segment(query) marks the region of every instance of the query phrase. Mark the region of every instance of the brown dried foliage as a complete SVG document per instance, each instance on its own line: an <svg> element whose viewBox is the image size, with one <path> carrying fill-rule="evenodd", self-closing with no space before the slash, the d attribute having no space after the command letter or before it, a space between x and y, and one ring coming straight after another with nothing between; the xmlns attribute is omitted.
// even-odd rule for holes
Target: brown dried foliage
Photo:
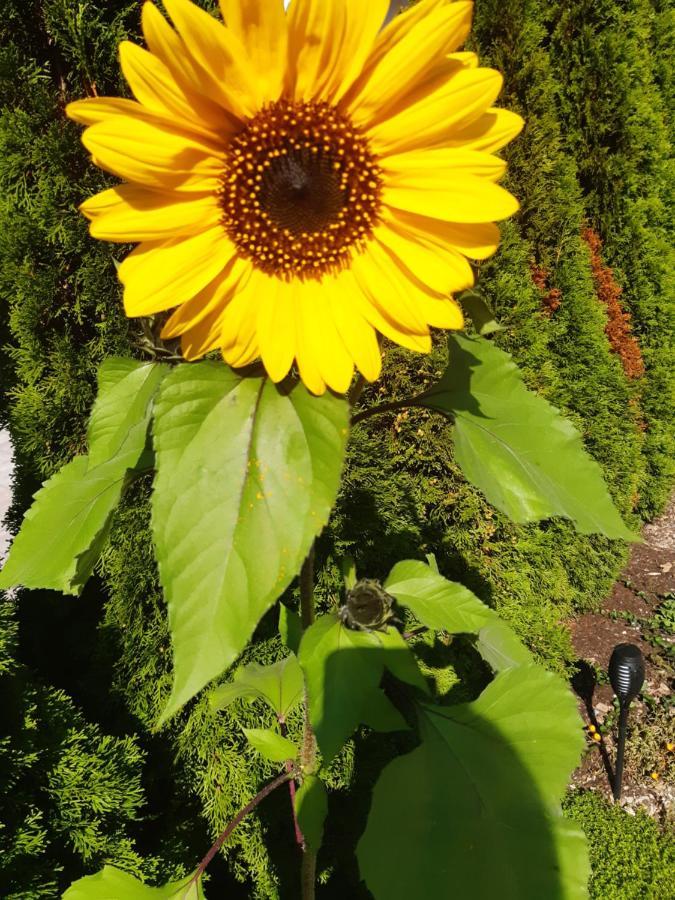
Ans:
<svg viewBox="0 0 675 900"><path fill-rule="evenodd" d="M622 289L615 280L612 269L605 265L601 257L602 241L594 230L587 227L581 234L589 248L591 255L591 265L598 299L603 303L607 310L608 320L605 331L612 349L620 358L626 376L630 378L640 378L644 373L644 364L637 339L631 333L631 315L624 311L620 302Z"/></svg>
<svg viewBox="0 0 675 900"><path fill-rule="evenodd" d="M548 282L550 274L546 269L531 261L530 266L531 277L534 283L542 295L542 302L545 312L549 317L560 307L562 294L561 290L557 288L550 288Z"/></svg>

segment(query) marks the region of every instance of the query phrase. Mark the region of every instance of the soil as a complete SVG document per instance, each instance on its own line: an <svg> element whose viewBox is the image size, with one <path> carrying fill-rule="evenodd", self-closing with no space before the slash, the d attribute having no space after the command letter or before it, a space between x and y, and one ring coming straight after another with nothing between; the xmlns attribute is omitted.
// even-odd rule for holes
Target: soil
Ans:
<svg viewBox="0 0 675 900"><path fill-rule="evenodd" d="M572 782L574 787L592 788L610 797L616 746L617 705L606 674L612 650L619 643L637 644L645 658L646 672L643 689L631 707L621 803L630 813L639 806L661 821L672 820L675 814L675 753L673 749L673 691L675 671L672 654L675 636L654 625L654 613L667 599L675 596L675 501L674 497L663 516L643 529L643 542L634 545L628 565L598 612L583 615L569 623L574 648L579 658L577 674L573 680L586 730L588 746L580 766L574 774ZM588 726L594 727L602 739L596 742Z"/></svg>

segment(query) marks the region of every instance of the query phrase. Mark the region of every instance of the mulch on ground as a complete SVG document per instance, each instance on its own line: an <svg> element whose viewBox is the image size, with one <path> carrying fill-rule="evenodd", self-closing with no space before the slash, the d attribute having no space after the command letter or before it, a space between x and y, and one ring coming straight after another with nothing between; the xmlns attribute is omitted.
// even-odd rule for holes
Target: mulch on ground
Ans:
<svg viewBox="0 0 675 900"><path fill-rule="evenodd" d="M570 624L573 644L580 661L574 685L580 696L580 707L585 725L594 727L603 739L596 741L587 729L588 747L580 766L573 776L573 786L593 789L611 797L611 778L616 749L617 705L606 675L611 652L618 643L633 643L640 647L647 663L644 689L631 707L621 804L630 812L639 806L661 821L671 820L675 812L675 753L672 748L675 710L673 704L675 636L655 614L675 600L675 497L666 512L643 530L643 543L634 545L628 565L600 610L579 617Z"/></svg>

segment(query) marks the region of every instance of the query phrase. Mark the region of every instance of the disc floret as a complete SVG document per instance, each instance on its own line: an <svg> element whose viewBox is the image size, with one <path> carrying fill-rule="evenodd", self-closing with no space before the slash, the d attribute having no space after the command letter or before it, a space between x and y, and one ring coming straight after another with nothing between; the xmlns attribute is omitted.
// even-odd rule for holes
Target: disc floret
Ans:
<svg viewBox="0 0 675 900"><path fill-rule="evenodd" d="M367 139L339 109L325 102L280 100L263 108L229 144L221 191L221 202L226 230L241 253L270 276L320 278L328 272L337 271L347 264L352 254L364 245L378 221L382 184L382 173Z"/></svg>

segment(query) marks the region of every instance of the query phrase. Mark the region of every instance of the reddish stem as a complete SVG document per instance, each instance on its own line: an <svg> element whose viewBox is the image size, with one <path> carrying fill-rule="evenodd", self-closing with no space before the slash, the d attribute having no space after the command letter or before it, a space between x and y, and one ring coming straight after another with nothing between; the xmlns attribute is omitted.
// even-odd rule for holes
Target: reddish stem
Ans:
<svg viewBox="0 0 675 900"><path fill-rule="evenodd" d="M295 801L296 787L294 779L289 780L289 790L296 842L304 850L304 837L298 823L295 805ZM287 733L287 727L283 717L278 718L281 736L286 737ZM286 770L289 773L293 771L294 765L291 760L287 760L285 764Z"/></svg>
<svg viewBox="0 0 675 900"><path fill-rule="evenodd" d="M186 890L183 896L185 898L191 887L197 883L210 863L243 819L265 798L285 782L292 778L294 770L291 763L291 770L287 771L269 783L243 808L227 826L198 866L197 870L191 880L186 886Z"/></svg>

